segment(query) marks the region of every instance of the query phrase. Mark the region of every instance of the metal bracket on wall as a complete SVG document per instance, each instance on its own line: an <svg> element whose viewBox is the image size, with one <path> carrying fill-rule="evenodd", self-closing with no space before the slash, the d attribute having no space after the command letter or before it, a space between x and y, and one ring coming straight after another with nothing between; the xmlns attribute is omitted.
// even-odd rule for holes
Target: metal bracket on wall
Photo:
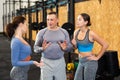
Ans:
<svg viewBox="0 0 120 80"><path fill-rule="evenodd" d="M103 0L98 0L101 5L101 1Z"/></svg>
<svg viewBox="0 0 120 80"><path fill-rule="evenodd" d="M74 1L75 3L80 2L89 1L91 0L76 0Z"/></svg>

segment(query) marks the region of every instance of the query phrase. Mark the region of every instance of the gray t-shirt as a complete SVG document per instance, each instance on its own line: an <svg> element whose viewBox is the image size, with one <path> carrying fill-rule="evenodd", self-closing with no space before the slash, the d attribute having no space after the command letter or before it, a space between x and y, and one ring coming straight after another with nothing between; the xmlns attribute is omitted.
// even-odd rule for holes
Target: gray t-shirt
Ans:
<svg viewBox="0 0 120 80"><path fill-rule="evenodd" d="M58 43L58 42L62 42L66 40L67 42L67 48L68 49L64 50L68 52L72 50L72 48L73 48L71 43L70 40L68 32L64 29L60 27L58 30L52 31L54 30L50 30L46 28L45 28L39 31L36 37L36 40L34 46L34 52L39 53L41 52L41 49L43 40L47 40L45 41L50 42L52 43L48 46L50 47L48 47L43 51L42 52L42 57L50 59L58 59L62 57L63 57L64 53L64 51L63 51Z"/></svg>

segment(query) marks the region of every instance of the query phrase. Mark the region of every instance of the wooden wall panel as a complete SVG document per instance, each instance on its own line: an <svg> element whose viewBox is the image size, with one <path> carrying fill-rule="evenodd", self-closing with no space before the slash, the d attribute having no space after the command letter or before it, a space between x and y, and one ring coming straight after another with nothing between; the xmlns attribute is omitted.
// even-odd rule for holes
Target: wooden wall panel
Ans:
<svg viewBox="0 0 120 80"><path fill-rule="evenodd" d="M43 15L41 10L40 12L39 10L38 15L38 22L42 22L43 20L43 16L41 15Z"/></svg>
<svg viewBox="0 0 120 80"><path fill-rule="evenodd" d="M39 11L38 14L38 23L42 22L43 20L42 14L43 16L42 11ZM32 40L35 41L37 33L37 31L36 30L32 30ZM32 22L36 22L36 13L32 13Z"/></svg>
<svg viewBox="0 0 120 80"><path fill-rule="evenodd" d="M119 61L120 63L120 53L119 55L120 51L120 32L119 34L120 28L119 29L120 25L120 14L119 16L120 12L120 1L118 0L101 0L101 4L99 1L100 0L89 0L91 1L87 1L78 3L75 4L75 20L79 14L84 12L89 14L91 17L92 26L90 28L100 35L104 40L108 42L109 46L108 50L113 50L118 51L118 55ZM100 51L100 46L96 43L95 42L94 52L97 53L98 53L99 49Z"/></svg>
<svg viewBox="0 0 120 80"><path fill-rule="evenodd" d="M30 15L32 15L31 19L32 17L32 22L36 22L36 12L35 12Z"/></svg>
<svg viewBox="0 0 120 80"><path fill-rule="evenodd" d="M59 9L58 13L59 11L58 15L59 21L59 26L61 26L68 21L68 15L67 6L61 6L63 7L59 7L58 11Z"/></svg>
<svg viewBox="0 0 120 80"><path fill-rule="evenodd" d="M28 29L27 34L26 33L26 38L29 39L29 28ZM28 18L28 13L26 16L26 20L27 22L29 21ZM29 22L28 24L28 28L29 27Z"/></svg>
<svg viewBox="0 0 120 80"><path fill-rule="evenodd" d="M35 22L36 22L36 12L32 13L32 23ZM34 30L32 30L32 40L35 40L36 36L36 31Z"/></svg>

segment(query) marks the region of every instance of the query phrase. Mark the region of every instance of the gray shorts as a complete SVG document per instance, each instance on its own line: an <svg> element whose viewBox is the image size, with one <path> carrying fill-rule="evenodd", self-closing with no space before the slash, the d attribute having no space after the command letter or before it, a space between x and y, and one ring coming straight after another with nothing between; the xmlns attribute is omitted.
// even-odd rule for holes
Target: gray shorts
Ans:
<svg viewBox="0 0 120 80"><path fill-rule="evenodd" d="M55 60L48 59L41 57L43 58L41 58L44 64L45 65L41 67L41 79L39 80L66 80L66 66L65 61L63 56L62 58Z"/></svg>
<svg viewBox="0 0 120 80"><path fill-rule="evenodd" d="M22 67L13 67L10 73L11 80L27 80L28 78L28 74L29 66L22 66L24 67L20 66Z"/></svg>

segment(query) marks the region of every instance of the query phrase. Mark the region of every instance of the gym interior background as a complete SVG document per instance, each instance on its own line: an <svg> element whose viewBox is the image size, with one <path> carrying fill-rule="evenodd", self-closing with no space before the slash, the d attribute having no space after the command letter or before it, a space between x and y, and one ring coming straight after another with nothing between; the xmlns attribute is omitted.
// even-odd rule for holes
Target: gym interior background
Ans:
<svg viewBox="0 0 120 80"><path fill-rule="evenodd" d="M1 17L0 26L0 59L1 63L0 68L0 80L9 80L9 72L11 68L10 57L10 42L7 38L5 34L5 28L6 24L10 23L14 17L20 15L25 16L29 24L29 31L24 36L25 39L33 46L37 32L41 29L45 28L46 26L46 14L51 11L56 11L58 14L59 22L59 26L60 26L66 29L69 33L71 38L72 38L73 31L75 30L75 21L78 15L83 12L87 13L91 16L92 24L91 29L93 30L106 40L108 42L109 46L108 50L104 53L107 53L100 59L98 72L96 78L96 80L120 80L120 54L120 32L119 34L120 28L120 4L120 0L2 0L0 4L1 6L1 14L0 19ZM77 59L77 50L76 50L72 52L74 54L69 53L65 55L67 66L67 80L73 80L74 74L77 64L78 60ZM31 66L31 69L29 73L29 80L39 80L39 68L34 67L36 66ZM95 43L94 51L97 55L98 50L99 52L100 47L97 43ZM39 60L39 59L41 55L36 54L32 53L33 59Z"/></svg>

